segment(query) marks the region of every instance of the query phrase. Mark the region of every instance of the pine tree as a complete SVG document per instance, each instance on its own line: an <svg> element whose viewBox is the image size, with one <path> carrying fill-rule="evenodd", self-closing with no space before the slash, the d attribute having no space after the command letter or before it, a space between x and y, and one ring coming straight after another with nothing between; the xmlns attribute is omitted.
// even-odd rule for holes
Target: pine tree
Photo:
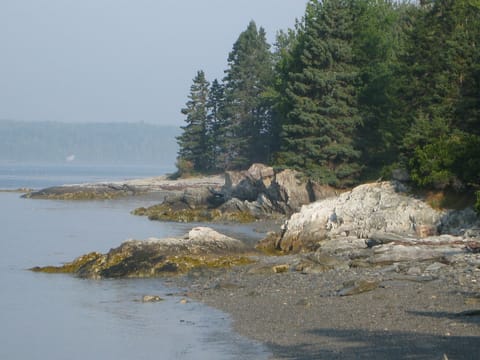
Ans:
<svg viewBox="0 0 480 360"><path fill-rule="evenodd" d="M177 139L179 147L177 168L180 172L185 171L192 170L200 172L208 170L211 162L210 156L211 152L209 146L209 142L207 118L208 114L207 101L209 94L209 84L203 71L198 71L191 85L189 99L186 104L186 107L181 110L182 114L186 116L186 125L180 128L184 131Z"/></svg>
<svg viewBox="0 0 480 360"><path fill-rule="evenodd" d="M357 163L360 154L353 146L356 129L360 121L357 107L355 83L358 77L358 71L353 62L352 40L353 34L353 20L352 1L333 0L315 1L308 2L303 24L299 28L298 40L293 52L287 75L288 79L285 93L287 113L282 135L282 149L277 158L277 162L281 165L304 170L319 181L340 186L352 184L358 175L361 166Z"/></svg>
<svg viewBox="0 0 480 360"><path fill-rule="evenodd" d="M208 122L208 130L211 153L211 160L210 168L215 171L224 170L226 166L225 161L225 156L226 152L225 147L225 127L226 129L224 111L224 87L216 78L212 83L210 89L207 104L208 114L207 118Z"/></svg>
<svg viewBox="0 0 480 360"><path fill-rule="evenodd" d="M225 71L226 75L224 79L225 91L225 115L227 123L225 131L226 139L226 167L235 169L248 167L252 162L263 162L268 161L271 136L270 132L272 119L270 106L265 95L273 79L273 73L272 58L263 28L258 28L252 20L245 31L241 33L228 57L229 68Z"/></svg>
<svg viewBox="0 0 480 360"><path fill-rule="evenodd" d="M413 5L399 3L388 0L360 0L355 3L354 43L355 64L359 67L358 104L362 120L356 140L357 147L362 153L362 162L364 166L364 178L378 178L383 168L398 160L399 151L402 141L400 134L405 133L405 125L397 113L399 108L397 98L399 60L404 54L406 41L405 29L410 22L409 12L413 9Z"/></svg>
<svg viewBox="0 0 480 360"><path fill-rule="evenodd" d="M410 52L406 62L407 67L405 93L410 96L405 99L410 108L411 128L404 140L404 149L413 178L418 184L426 186L463 188L466 184L480 184L480 152L478 148L480 141L479 133L478 68L479 52L477 45L479 34L479 25L480 9L469 1L463 0L426 0L422 2L421 12L410 36Z"/></svg>

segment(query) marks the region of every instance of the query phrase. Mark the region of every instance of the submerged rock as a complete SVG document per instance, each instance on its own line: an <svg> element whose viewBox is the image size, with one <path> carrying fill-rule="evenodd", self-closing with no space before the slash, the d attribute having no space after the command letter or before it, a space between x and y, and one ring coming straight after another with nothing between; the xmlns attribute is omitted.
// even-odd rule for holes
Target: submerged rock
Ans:
<svg viewBox="0 0 480 360"><path fill-rule="evenodd" d="M221 234L210 228L204 227L196 227L182 238L168 238L160 239L152 238L143 241L129 240L105 254L93 253L79 257L70 263L59 266L36 267L30 270L39 272L56 273L71 273L83 278L110 278L133 277L150 277L159 275L184 273L196 268L206 267L211 268L226 268L237 265L252 263L248 256L248 248L239 240Z"/></svg>

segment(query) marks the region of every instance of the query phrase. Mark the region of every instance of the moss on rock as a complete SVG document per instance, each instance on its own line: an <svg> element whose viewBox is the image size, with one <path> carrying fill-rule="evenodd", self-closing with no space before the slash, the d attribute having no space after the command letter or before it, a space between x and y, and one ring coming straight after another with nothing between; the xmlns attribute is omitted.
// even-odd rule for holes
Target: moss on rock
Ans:
<svg viewBox="0 0 480 360"><path fill-rule="evenodd" d="M92 252L85 255L80 256L71 262L66 263L60 266L53 266L37 267L39 266L29 269L34 272L53 273L69 273L73 274L79 272L82 267L86 266L95 262L102 257L102 254L96 252Z"/></svg>
<svg viewBox="0 0 480 360"><path fill-rule="evenodd" d="M210 209L204 206L193 208L187 208L175 209L168 204L163 203L146 208L142 207L138 208L132 211L132 214L140 216L146 216L151 220L165 221L182 222L188 223L191 222L219 222L226 221L230 222L247 223L254 222L257 218L248 211L224 212L218 209Z"/></svg>
<svg viewBox="0 0 480 360"><path fill-rule="evenodd" d="M149 239L145 241L129 240L105 254L91 253L80 257L69 263L59 266L34 267L31 271L50 273L70 273L83 278L98 278L151 277L155 276L183 274L198 268L228 268L236 266L249 264L253 262L249 257L249 250L242 242L219 233L210 228L198 227L193 229L183 237L179 238Z"/></svg>

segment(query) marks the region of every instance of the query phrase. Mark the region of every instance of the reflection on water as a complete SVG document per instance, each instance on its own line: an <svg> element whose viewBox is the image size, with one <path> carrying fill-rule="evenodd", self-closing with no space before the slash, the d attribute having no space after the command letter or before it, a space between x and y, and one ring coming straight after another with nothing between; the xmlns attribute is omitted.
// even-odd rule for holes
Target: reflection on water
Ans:
<svg viewBox="0 0 480 360"><path fill-rule="evenodd" d="M119 201L69 202L20 199L18 194L0 193L0 222L2 251L0 251L0 336L2 340L0 359L62 359L104 359L108 360L147 359L268 359L268 353L264 347L239 336L231 331L229 319L226 314L193 302L182 304L179 298L166 295L176 290L165 287L159 279L114 280L99 281L78 279L67 275L53 275L34 273L23 270L36 265L56 264L71 260L80 254L95 250L103 252L129 238L143 239L152 236L180 235L186 231L185 225L168 224L149 221L145 218L129 215L132 203ZM143 295L158 295L166 300L158 303L143 303L139 301Z"/></svg>

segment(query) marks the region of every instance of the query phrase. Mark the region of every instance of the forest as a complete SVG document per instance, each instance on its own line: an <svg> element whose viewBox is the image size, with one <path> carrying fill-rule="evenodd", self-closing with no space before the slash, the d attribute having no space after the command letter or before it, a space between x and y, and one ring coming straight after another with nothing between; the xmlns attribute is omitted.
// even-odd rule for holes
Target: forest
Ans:
<svg viewBox="0 0 480 360"><path fill-rule="evenodd" d="M477 193L480 208L480 0L431 0L409 1L375 0L309 0L304 15L293 28L277 32L275 45L267 44L265 29L251 21L235 42L228 56L224 79L208 81L205 72L199 69L193 80L185 107L182 111L185 121L177 140L179 147L177 166L179 174L220 172L226 170L247 168L251 163L262 162L281 168L297 169L319 182L341 188L380 178L388 178L393 168L405 170L418 187Z"/></svg>
<svg viewBox="0 0 480 360"><path fill-rule="evenodd" d="M65 163L68 156L76 163L85 164L108 164L131 165L135 164L154 165L161 167L171 167L175 160L177 149L175 138L180 132L178 128L173 126L160 126L143 123L65 123L40 121L30 122L0 120L0 162L41 163Z"/></svg>

